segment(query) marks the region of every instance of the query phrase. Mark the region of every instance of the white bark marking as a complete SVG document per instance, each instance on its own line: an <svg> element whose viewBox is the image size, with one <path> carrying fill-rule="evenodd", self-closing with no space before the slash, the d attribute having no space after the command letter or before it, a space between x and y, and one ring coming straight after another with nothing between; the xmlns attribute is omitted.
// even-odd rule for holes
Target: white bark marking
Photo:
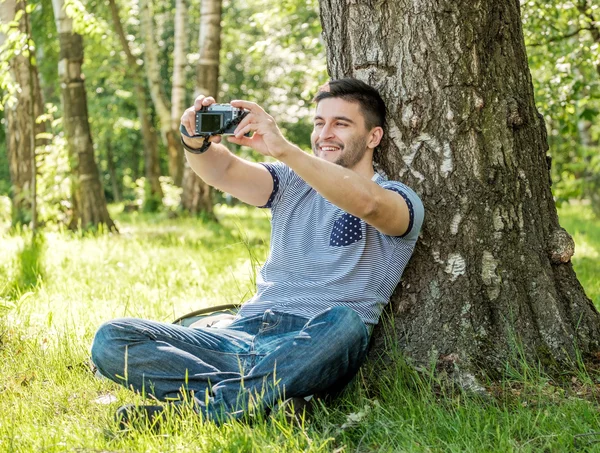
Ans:
<svg viewBox="0 0 600 453"><path fill-rule="evenodd" d="M496 209L494 212L493 217L493 223L494 229L497 233L503 230L505 226L504 223L500 209Z"/></svg>
<svg viewBox="0 0 600 453"><path fill-rule="evenodd" d="M402 112L401 119L403 125L408 128L410 127L411 120L413 116L413 111L412 104L409 104L404 107Z"/></svg>
<svg viewBox="0 0 600 453"><path fill-rule="evenodd" d="M525 186L525 191L526 195L530 198L532 197L532 193L530 187L530 185L525 173L521 168L519 171L519 178L524 182Z"/></svg>
<svg viewBox="0 0 600 453"><path fill-rule="evenodd" d="M449 143L445 142L443 146L443 155L444 159L441 166L441 172L443 177L446 178L453 169L453 164L451 148Z"/></svg>
<svg viewBox="0 0 600 453"><path fill-rule="evenodd" d="M460 213L456 213L453 218L450 227L450 231L452 235L456 235L458 232L458 230L462 217Z"/></svg>
<svg viewBox="0 0 600 453"><path fill-rule="evenodd" d="M449 256L447 266L446 264L445 272L452 275L451 281L455 281L460 275L464 275L466 271L466 263L464 259L459 253L454 253Z"/></svg>
<svg viewBox="0 0 600 453"><path fill-rule="evenodd" d="M518 224L522 239L524 239L525 235L524 227L523 208L523 206L521 202L518 206L517 211L518 220Z"/></svg>
<svg viewBox="0 0 600 453"><path fill-rule="evenodd" d="M439 251L435 250L437 251L433 251L432 254L434 262L441 264L444 264L444 262L445 261L441 260Z"/></svg>
<svg viewBox="0 0 600 453"><path fill-rule="evenodd" d="M482 264L481 275L483 283L488 286L487 291L490 300L494 300L500 295L500 286L501 278L497 275L496 271L498 264L498 262L489 251L484 251L482 259Z"/></svg>
<svg viewBox="0 0 600 453"><path fill-rule="evenodd" d="M52 2L56 26L59 33L72 33L73 27L73 22L71 18L67 14L64 7L64 0L52 0Z"/></svg>
<svg viewBox="0 0 600 453"><path fill-rule="evenodd" d="M412 168L412 163L418 151L420 146L411 145L411 152L407 154L407 147L402 140L402 133L394 121L390 119L388 129L388 134L389 136L401 155L403 160L411 174L422 182L426 178L423 174ZM406 169L401 169L400 176L404 175Z"/></svg>
<svg viewBox="0 0 600 453"><path fill-rule="evenodd" d="M389 120L388 132L388 136L392 139L392 141L400 153L403 157L403 159L406 163L405 157L406 147L402 139L402 133L398 127L394 120ZM408 162L407 165L411 165ZM412 164L412 159L411 162Z"/></svg>

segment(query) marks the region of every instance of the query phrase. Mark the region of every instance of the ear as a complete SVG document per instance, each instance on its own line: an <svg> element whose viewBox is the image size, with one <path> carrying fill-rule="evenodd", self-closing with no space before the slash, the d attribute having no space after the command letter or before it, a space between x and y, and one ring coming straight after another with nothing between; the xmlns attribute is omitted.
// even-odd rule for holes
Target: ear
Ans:
<svg viewBox="0 0 600 453"><path fill-rule="evenodd" d="M381 141L384 133L382 128L380 127L374 127L369 134L369 139L367 145L367 147L373 149L377 147Z"/></svg>

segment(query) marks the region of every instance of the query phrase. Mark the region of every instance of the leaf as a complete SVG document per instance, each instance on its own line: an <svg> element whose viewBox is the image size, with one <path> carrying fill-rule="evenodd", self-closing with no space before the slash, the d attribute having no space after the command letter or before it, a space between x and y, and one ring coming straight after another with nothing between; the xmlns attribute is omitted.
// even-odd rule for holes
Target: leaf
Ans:
<svg viewBox="0 0 600 453"><path fill-rule="evenodd" d="M109 393L101 395L99 397L93 400L94 403L104 405L108 405L117 402L117 398L113 395Z"/></svg>
<svg viewBox="0 0 600 453"><path fill-rule="evenodd" d="M593 121L600 112L598 109L590 108L585 108L579 116L582 120Z"/></svg>

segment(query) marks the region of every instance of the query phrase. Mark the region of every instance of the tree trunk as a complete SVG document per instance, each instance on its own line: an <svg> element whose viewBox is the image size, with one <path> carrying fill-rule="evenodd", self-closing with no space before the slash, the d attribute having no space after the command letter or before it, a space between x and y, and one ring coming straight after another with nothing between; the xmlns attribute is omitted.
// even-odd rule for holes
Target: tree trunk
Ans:
<svg viewBox="0 0 600 453"><path fill-rule="evenodd" d="M181 185L183 169L183 149L178 139L179 135L178 127L172 128L173 123L170 104L165 95L160 75L160 68L158 60L158 47L154 38L155 34L151 8L150 0L140 0L141 27L144 43L144 52L146 59L146 73L150 89L151 96L159 118L161 130L161 136L167 148L169 167L169 173L175 184ZM176 24L185 23L185 11L185 5L183 1L179 1L177 5L176 18ZM181 62L179 68L174 68L181 71ZM178 40L184 39L180 35ZM178 119L182 114L180 110Z"/></svg>
<svg viewBox="0 0 600 453"><path fill-rule="evenodd" d="M154 211L162 204L163 192L160 183L160 174L159 157L156 136L156 132L152 124L146 94L146 90L143 79L142 69L131 51L129 44L124 32L115 0L109 0L109 4L114 27L126 56L129 70L135 87L135 98L138 115L140 121L142 136L144 147L144 163L146 183L146 192L144 202L144 211Z"/></svg>
<svg viewBox="0 0 600 453"><path fill-rule="evenodd" d="M187 15L188 11L187 7L186 0L176 0L175 27L175 41L173 55L173 76L171 98L171 122L170 126L171 132L167 136L168 142L174 141L175 143L169 145L169 153L172 149L176 151L176 155L169 154L169 162L170 172L176 185L181 186L183 181L184 163L184 153L180 141L179 126L181 116L185 108L185 87L187 44Z"/></svg>
<svg viewBox="0 0 600 453"><path fill-rule="evenodd" d="M25 11L25 3L12 0L6 0L0 7L0 18L3 24L7 24L14 20L19 10L22 15L16 24L21 37L26 37L18 43L6 43L10 49L17 45L19 52L10 58L10 71L13 81L20 88L15 92L16 102L10 102L5 105L7 124L7 148L10 174L12 186L11 198L12 204L12 226L27 224L31 222L33 230L36 224L36 212L35 201L36 195L35 184L36 178L35 147L42 143L34 138L45 131L45 123L36 123L36 119L43 113L43 105L37 69L31 62L29 55L30 48L28 43L31 39L29 24L29 16ZM0 46L6 42L6 36L0 33Z"/></svg>
<svg viewBox="0 0 600 453"><path fill-rule="evenodd" d="M479 369L501 374L507 361L516 356L515 343L519 344L527 359L540 360L545 365L576 362L576 349L587 355L598 350L600 338L600 315L586 296L572 269L573 239L560 227L549 183L546 130L542 118L536 111L521 26L518 0L437 2L429 0L410 2L395 0L348 2L340 0L321 0L321 17L328 54L328 68L333 79L352 75L380 89L388 108L386 139L376 158L390 178L403 181L420 193L426 208L425 223L414 255L392 300L395 333L405 353L418 363L429 363L432 359L469 372ZM381 331L374 347L382 351Z"/></svg>
<svg viewBox="0 0 600 453"><path fill-rule="evenodd" d="M70 162L72 173L72 217L69 225L70 229L96 227L102 224L110 230L117 230L108 212L104 193L95 159L93 146L88 119L87 103L84 82L81 72L81 66L83 62L83 43L81 35L73 32L72 21L65 13L63 0L52 0L60 47L58 73L61 86L63 110L63 120L69 151Z"/></svg>
<svg viewBox="0 0 600 453"><path fill-rule="evenodd" d="M200 56L196 70L197 77L196 82L196 92L200 94L211 95L217 99L219 86L218 82L219 72L219 56L221 44L221 25L222 5L221 0L201 0L201 18L199 42ZM212 195L210 187L206 184L194 173L186 162L184 173L184 180L182 198L182 205L184 209L192 213L204 212L213 217Z"/></svg>
<svg viewBox="0 0 600 453"><path fill-rule="evenodd" d="M120 203L122 199L121 192L118 181L113 152L112 144L109 140L106 145L106 151L107 167L111 181L112 188L113 192L113 198L116 203Z"/></svg>

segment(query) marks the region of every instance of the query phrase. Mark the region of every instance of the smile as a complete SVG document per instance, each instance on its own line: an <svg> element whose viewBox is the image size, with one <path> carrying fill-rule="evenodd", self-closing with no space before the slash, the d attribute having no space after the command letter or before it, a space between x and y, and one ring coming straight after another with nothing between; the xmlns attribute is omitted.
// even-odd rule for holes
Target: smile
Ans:
<svg viewBox="0 0 600 453"><path fill-rule="evenodd" d="M341 149L341 147L335 146L319 146L319 148L321 151L330 152L340 151Z"/></svg>

